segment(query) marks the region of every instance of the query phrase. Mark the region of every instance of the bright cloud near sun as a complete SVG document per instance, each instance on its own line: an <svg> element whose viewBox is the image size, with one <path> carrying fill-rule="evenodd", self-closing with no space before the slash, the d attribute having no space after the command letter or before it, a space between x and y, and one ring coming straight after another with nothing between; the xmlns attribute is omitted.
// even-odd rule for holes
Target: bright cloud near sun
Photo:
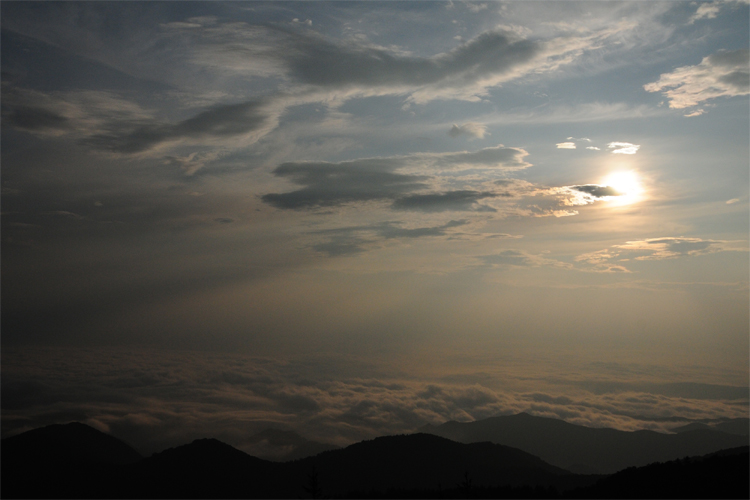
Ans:
<svg viewBox="0 0 750 500"><path fill-rule="evenodd" d="M618 171L608 175L602 180L602 184L613 188L622 195L612 199L618 205L625 205L634 203L640 200L644 193L642 181L637 172L633 171Z"/></svg>
<svg viewBox="0 0 750 500"><path fill-rule="evenodd" d="M607 147L613 151L610 151L614 154L627 154L631 155L637 153L641 145L635 145L630 143L624 142L610 142Z"/></svg>

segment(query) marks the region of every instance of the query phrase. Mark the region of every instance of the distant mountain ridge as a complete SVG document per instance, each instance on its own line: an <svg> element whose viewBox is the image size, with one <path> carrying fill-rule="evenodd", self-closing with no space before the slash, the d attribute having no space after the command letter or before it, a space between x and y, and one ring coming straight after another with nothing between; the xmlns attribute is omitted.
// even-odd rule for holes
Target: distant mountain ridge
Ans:
<svg viewBox="0 0 750 500"><path fill-rule="evenodd" d="M525 413L495 417L466 423L450 421L438 426L423 427L420 431L438 435L458 442L467 443L488 441L518 448L539 457L549 463L573 472L610 474L632 466L643 466L653 462L661 462L689 456L704 455L721 449L748 445L748 437L714 430L698 429L675 434L665 434L647 430L629 432L606 428L590 428L551 418L533 416Z"/></svg>
<svg viewBox="0 0 750 500"><path fill-rule="evenodd" d="M672 429L672 432L678 433L695 430L712 430L734 434L747 436L750 435L750 418L737 418L727 421L711 425L703 423L695 422Z"/></svg>

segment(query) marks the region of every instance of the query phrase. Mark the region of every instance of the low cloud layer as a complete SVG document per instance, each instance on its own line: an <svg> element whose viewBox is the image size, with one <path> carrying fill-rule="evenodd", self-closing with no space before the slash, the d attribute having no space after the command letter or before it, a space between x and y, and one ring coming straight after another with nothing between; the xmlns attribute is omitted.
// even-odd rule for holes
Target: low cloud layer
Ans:
<svg viewBox="0 0 750 500"><path fill-rule="evenodd" d="M678 67L671 73L662 74L658 81L645 85L644 89L649 92L661 92L668 99L670 108L681 109L698 106L720 97L732 97L750 94L750 73L749 52L747 48L735 50L722 50L704 58L699 65Z"/></svg>
<svg viewBox="0 0 750 500"><path fill-rule="evenodd" d="M614 367L607 364L580 364L579 369L593 378L571 378L551 363L536 366L536 390L526 386L529 377L508 373L491 376L479 365L475 374L445 375L440 379L406 376L384 376L363 360L321 359L324 370L317 364L283 361L239 355L126 349L30 349L3 359L3 436L47 424L83 421L133 444L146 454L203 437L215 437L239 448L254 449L248 438L269 427L294 430L309 438L342 445L380 435L411 432L428 423L439 424L448 420L468 421L524 411L593 427L609 426L625 430L648 429L665 430L690 420L706 421L747 416L747 388L708 383L692 390L690 384L655 383L648 368L634 380L633 367ZM517 389L494 387L487 382L498 377ZM675 372L669 375L678 380L691 374ZM545 384L540 381L547 377L553 382ZM659 368L662 376L670 371Z"/></svg>

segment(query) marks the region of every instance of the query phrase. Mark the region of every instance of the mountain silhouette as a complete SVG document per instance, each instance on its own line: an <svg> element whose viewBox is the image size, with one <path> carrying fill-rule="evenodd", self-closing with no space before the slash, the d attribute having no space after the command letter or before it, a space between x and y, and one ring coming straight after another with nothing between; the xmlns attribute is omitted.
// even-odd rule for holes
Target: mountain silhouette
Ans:
<svg viewBox="0 0 750 500"><path fill-rule="evenodd" d="M56 424L28 431L2 440L2 452L4 457L13 457L13 461L48 461L120 464L134 463L143 458L139 453L122 441L110 435L97 430L85 424L75 422L67 424Z"/></svg>
<svg viewBox="0 0 750 500"><path fill-rule="evenodd" d="M306 439L295 432L275 429L267 429L248 438L243 444L243 448L249 451L251 455L268 460L283 462L296 460L316 455L325 451L339 449L338 446Z"/></svg>
<svg viewBox="0 0 750 500"><path fill-rule="evenodd" d="M684 457L703 455L722 449L748 445L748 437L719 431L702 429L690 430L676 434L667 434L646 430L629 432L606 428L590 428L551 418L532 416L524 412L516 415L495 417L468 423L450 421L438 426L425 427L419 430L460 442L467 443L487 441L515 447L539 457L549 463L577 473L601 473L610 474L629 467L646 465L655 462L662 462Z"/></svg>
<svg viewBox="0 0 750 500"><path fill-rule="evenodd" d="M701 496L717 498L746 493L748 482L748 446L717 451L707 455L623 470L611 476L574 474L517 448L488 442L464 444L425 433L381 437L291 462L279 463L257 458L215 439L201 439L142 458L125 443L83 424L48 426L2 440L2 498L297 498L312 497L405 498L409 497L544 498L692 497ZM697 432L712 435L724 435L717 431L687 431L687 436ZM610 454L619 454L618 448L611 448Z"/></svg>

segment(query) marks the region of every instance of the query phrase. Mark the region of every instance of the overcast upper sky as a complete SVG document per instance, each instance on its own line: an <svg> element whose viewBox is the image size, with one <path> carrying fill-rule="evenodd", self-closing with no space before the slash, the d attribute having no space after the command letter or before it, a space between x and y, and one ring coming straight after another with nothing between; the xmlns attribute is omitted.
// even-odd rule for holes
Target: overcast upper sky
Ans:
<svg viewBox="0 0 750 500"><path fill-rule="evenodd" d="M129 440L145 453L210 435L247 450L243 440L266 427L293 429L308 437L342 444L452 419L469 420L525 411L587 425L667 430L677 422L748 416L748 252L749 122L748 3L744 1L686 2L451 2L2 2L2 435L42 425L80 419Z"/></svg>

